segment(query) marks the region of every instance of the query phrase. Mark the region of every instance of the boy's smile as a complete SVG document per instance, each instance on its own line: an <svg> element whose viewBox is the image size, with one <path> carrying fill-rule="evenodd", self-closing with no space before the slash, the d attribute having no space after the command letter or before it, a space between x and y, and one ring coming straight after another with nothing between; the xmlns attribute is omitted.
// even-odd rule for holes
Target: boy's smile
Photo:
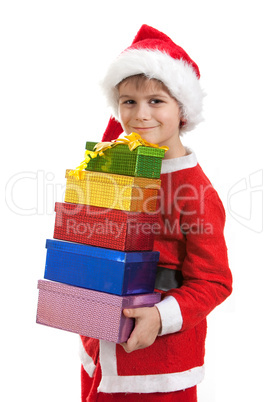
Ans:
<svg viewBox="0 0 268 402"><path fill-rule="evenodd" d="M121 125L126 133L136 132L142 136L146 141L157 144L161 146L165 145L169 147L169 151L166 152L166 158L173 158L185 155L185 150L181 143L179 135L179 130L181 118L181 112L178 103L163 87L157 80L148 80L139 86L131 79L125 81L119 85L119 114Z"/></svg>

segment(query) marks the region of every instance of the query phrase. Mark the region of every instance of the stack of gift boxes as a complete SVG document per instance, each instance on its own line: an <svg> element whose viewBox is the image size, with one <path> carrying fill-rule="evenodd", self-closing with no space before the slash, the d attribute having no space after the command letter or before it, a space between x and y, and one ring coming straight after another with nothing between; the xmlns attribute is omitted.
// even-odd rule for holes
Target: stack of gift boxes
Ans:
<svg viewBox="0 0 268 402"><path fill-rule="evenodd" d="M157 223L157 198L160 186L160 178L161 165L165 150L148 146L139 146L130 151L128 144L118 144L88 159L85 170L75 171L66 170L67 183L64 203L55 203L56 215L53 240L46 240L47 253L44 280L38 280L39 295L37 313L37 322L42 324L87 336L119 343L127 340L133 328L133 319L126 318L123 313L123 308L147 307L152 306L160 300L160 294L154 292L154 288L159 252L153 251L154 228ZM88 153L92 152L97 143L87 142L86 147Z"/></svg>

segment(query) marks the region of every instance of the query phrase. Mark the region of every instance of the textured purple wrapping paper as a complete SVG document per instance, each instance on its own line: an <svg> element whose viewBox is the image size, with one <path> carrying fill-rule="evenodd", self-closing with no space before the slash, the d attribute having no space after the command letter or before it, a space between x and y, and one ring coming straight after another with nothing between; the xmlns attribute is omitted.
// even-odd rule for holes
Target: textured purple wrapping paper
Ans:
<svg viewBox="0 0 268 402"><path fill-rule="evenodd" d="M103 339L109 341L117 343L125 342L128 338L134 326L134 320L125 317L122 312L123 308L150 307L159 302L161 297L160 293L155 293L124 296L119 296L77 287L51 281L39 280L38 285L39 293L37 313L37 323L99 339Z"/></svg>

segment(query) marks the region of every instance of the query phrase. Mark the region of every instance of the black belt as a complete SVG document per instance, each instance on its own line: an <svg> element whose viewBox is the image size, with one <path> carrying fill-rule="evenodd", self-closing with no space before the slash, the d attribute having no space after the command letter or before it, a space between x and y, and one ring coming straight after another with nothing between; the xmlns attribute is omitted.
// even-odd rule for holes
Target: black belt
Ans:
<svg viewBox="0 0 268 402"><path fill-rule="evenodd" d="M182 286L183 281L183 277L181 271L175 270L157 266L157 271L155 285L155 289L161 290L163 291L167 291L173 288L178 288Z"/></svg>

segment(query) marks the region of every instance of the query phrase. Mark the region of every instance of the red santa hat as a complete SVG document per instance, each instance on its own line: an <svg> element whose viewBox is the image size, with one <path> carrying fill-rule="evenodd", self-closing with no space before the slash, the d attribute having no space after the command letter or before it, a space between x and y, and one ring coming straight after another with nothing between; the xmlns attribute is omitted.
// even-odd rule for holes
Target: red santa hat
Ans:
<svg viewBox="0 0 268 402"><path fill-rule="evenodd" d="M121 81L128 77L139 74L143 74L151 79L161 80L168 89L170 93L182 106L183 112L183 116L186 122L180 129L181 133L191 130L202 120L202 104L204 93L199 83L200 74L198 66L181 47L177 45L165 34L147 25L142 25L130 47L123 51L110 66L102 83L102 88L112 111L113 116L110 120L106 130L103 136L103 141L108 141L117 138L123 130L119 122L118 109L118 91L116 87Z"/></svg>

